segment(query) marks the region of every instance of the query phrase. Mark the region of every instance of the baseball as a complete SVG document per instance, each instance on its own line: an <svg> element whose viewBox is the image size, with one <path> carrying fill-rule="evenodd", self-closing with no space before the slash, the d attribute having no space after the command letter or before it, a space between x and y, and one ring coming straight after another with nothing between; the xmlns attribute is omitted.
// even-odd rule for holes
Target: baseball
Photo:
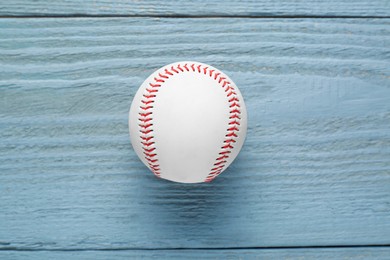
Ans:
<svg viewBox="0 0 390 260"><path fill-rule="evenodd" d="M157 70L146 79L140 87L133 100L129 114L129 127L131 143L136 153L141 160L157 177L180 183L191 183L210 182L225 170L237 156L245 140L247 128L247 114L244 100L238 88L228 76L219 70L209 65L197 62L185 61L167 65Z"/></svg>

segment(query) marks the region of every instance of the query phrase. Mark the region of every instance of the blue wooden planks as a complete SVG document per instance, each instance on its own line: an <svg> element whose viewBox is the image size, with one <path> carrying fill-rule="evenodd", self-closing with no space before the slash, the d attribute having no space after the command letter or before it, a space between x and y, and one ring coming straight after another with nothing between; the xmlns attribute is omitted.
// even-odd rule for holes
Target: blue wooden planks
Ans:
<svg viewBox="0 0 390 260"><path fill-rule="evenodd" d="M262 17L283 16L307 16L330 17L338 16L371 17L390 16L390 5L388 0L356 0L352 1L344 0L319 0L315 1L293 0L280 0L276 2L272 0L253 1L249 0L241 1L235 0L219 1L207 1L203 2L191 0L173 1L160 1L156 0L140 1L117 0L113 1L101 0L87 0L85 1L73 0L62 1L58 0L51 1L41 0L30 1L26 0L15 0L2 3L0 7L0 15L7 16L51 16L62 15L66 16L97 15L164 16L195 16L199 17L210 16L245 16L254 17L258 16Z"/></svg>
<svg viewBox="0 0 390 260"><path fill-rule="evenodd" d="M0 259L105 259L138 258L215 259L238 258L293 259L387 259L389 254L390 220L390 79L390 22L389 1L286 1L237 1L201 3L193 1L172 2L148 1L51 1L17 1L0 4L0 158ZM232 166L213 183L204 185L182 185L155 179L136 157L130 146L127 127L127 113L134 93L145 78L158 67L179 60L196 60L216 66L231 76L243 92L249 112L248 138L242 152ZM171 16L190 16L198 19L166 19ZM247 19L229 18L240 16L269 19ZM300 19L301 16L322 18L326 19ZM36 18L60 16L77 18ZM115 19L103 16L124 16ZM357 19L327 19L352 17Z"/></svg>
<svg viewBox="0 0 390 260"><path fill-rule="evenodd" d="M123 250L101 251L35 251L31 252L11 251L0 251L0 257L7 259L29 259L33 260L50 259L83 259L87 260L114 259L148 259L152 258L161 259L287 259L291 260L322 259L360 259L387 260L390 253L389 248L367 247L362 248L343 248L289 249L262 249L264 250L249 249L233 250L235 249L217 250Z"/></svg>
<svg viewBox="0 0 390 260"><path fill-rule="evenodd" d="M390 231L389 218L390 151L389 58L389 19L341 19L337 20L283 19L258 20L244 19L132 19L0 19L0 181L1 185L0 248L19 250L82 250L194 248L266 247L388 244ZM173 61L187 59L199 60L220 68L233 78L243 92L249 112L249 131L245 147L236 162L214 182L208 185L187 185L171 183L155 179L136 157L130 146L127 127L127 112L133 95L146 76L160 66Z"/></svg>

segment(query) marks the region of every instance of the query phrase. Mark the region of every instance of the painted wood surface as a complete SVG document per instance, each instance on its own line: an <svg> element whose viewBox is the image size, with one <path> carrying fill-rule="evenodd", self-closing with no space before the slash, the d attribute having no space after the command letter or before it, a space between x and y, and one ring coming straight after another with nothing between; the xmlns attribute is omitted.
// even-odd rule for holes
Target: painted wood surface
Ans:
<svg viewBox="0 0 390 260"><path fill-rule="evenodd" d="M361 245L390 244L390 234L390 19L344 19L322 20L300 19L136 19L0 19L0 250L48 250L205 248ZM236 162L213 183L202 185L182 185L156 179L137 158L130 145L127 126L127 114L132 97L140 84L153 70L165 64L180 60L196 60L214 65L230 75L244 95L249 113L249 128L246 143ZM34 252L37 258L49 252ZM109 253L100 251L101 259ZM123 252L124 257L133 252Z"/></svg>
<svg viewBox="0 0 390 260"><path fill-rule="evenodd" d="M259 1L247 0L243 1L235 0L199 1L191 0L173 1L147 0L149 1L109 0L66 0L68 1L56 0L49 1L45 0L14 0L5 2L0 5L0 15L6 16L45 15L141 15L170 16L170 15L215 16L297 16L390 16L390 2L387 0L356 0L352 1L346 0L317 0L313 1L299 0L265 0Z"/></svg>
<svg viewBox="0 0 390 260"><path fill-rule="evenodd" d="M302 260L323 259L333 260L336 259L367 259L388 260L390 253L389 248L366 247L364 248L341 248L291 249L277 249L255 250L244 249L240 250L149 250L141 250L97 251L31 251L27 252L19 251L0 251L0 257L7 259L11 259L15 260L20 259L38 260L45 259L83 259L87 260L126 259L197 259L264 259L268 259L272 260L277 259Z"/></svg>

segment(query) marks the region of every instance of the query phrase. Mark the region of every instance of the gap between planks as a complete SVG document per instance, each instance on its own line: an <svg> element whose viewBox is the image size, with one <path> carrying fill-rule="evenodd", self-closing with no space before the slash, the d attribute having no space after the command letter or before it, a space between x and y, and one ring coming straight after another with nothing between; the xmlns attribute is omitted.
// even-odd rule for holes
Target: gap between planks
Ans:
<svg viewBox="0 0 390 260"><path fill-rule="evenodd" d="M21 19L32 18L42 19L53 18L166 18L189 19L226 18L239 19L245 18L248 19L389 19L390 16L381 16L371 15L367 16L345 15L255 15L226 15L222 14L212 15L196 15L174 14L168 14L164 15L160 14L152 15L154 14L124 14L120 15L114 14L60 14L61 15L53 14L39 14L35 15L1 15L0 19L4 19L17 18Z"/></svg>
<svg viewBox="0 0 390 260"><path fill-rule="evenodd" d="M149 247L125 247L103 248L32 248L4 247L0 248L0 252L3 251L32 251L36 252L43 251L53 252L57 251L61 252L86 251L175 251L180 250L184 251L191 250L197 251L198 250L220 251L227 250L283 250L306 249L337 249L342 248L346 249L361 248L390 248L390 244L368 244L366 245L326 245L304 246L285 246L255 247L257 246L251 247L193 247L195 248L187 247L173 247L169 248Z"/></svg>

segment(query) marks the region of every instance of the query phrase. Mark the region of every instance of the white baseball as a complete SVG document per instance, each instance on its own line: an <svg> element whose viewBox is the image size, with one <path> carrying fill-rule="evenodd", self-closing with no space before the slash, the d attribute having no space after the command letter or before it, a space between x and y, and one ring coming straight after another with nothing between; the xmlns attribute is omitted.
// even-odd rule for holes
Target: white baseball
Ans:
<svg viewBox="0 0 390 260"><path fill-rule="evenodd" d="M157 70L145 80L134 97L129 114L129 126L131 142L136 153L143 163L157 176L174 182L191 183L207 182L211 181L227 168L237 156L244 142L247 128L247 114L243 98L239 90L232 80L226 74L211 66L197 62L186 61L167 65Z"/></svg>

